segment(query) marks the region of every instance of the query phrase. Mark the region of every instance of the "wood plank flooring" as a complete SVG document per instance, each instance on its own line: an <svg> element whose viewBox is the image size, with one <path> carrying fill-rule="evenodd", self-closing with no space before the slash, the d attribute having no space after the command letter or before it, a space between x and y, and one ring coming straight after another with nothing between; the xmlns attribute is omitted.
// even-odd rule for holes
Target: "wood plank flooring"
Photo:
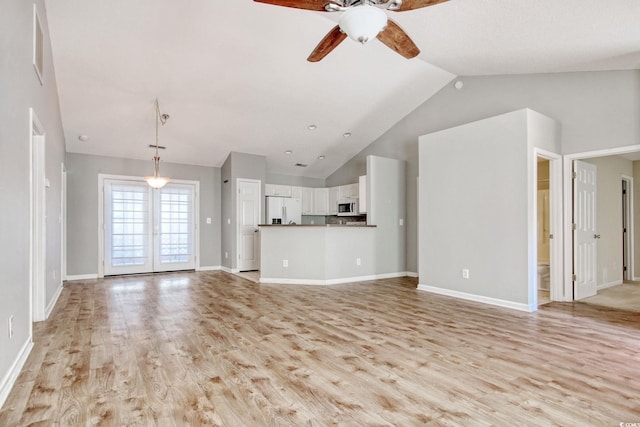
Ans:
<svg viewBox="0 0 640 427"><path fill-rule="evenodd" d="M403 278L324 287L256 284L221 271L140 276L67 283L50 319L35 326L35 348L0 414L0 426L360 426L459 426L508 425L618 426L621 422L640 422L640 313L617 311L585 304L551 303L532 315L417 291L415 279Z"/></svg>

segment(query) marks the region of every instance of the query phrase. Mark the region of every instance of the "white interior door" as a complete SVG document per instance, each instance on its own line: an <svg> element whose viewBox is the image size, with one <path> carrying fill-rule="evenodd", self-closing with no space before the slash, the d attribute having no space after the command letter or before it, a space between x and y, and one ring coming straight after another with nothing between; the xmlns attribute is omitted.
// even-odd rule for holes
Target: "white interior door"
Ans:
<svg viewBox="0 0 640 427"><path fill-rule="evenodd" d="M574 299L580 299L595 295L597 291L597 239L596 204L597 190L596 186L597 170L596 166L585 162L574 161L574 170L575 174L574 185L574 222L575 226L574 235Z"/></svg>
<svg viewBox="0 0 640 427"><path fill-rule="evenodd" d="M261 181L237 179L238 194L237 201L237 212L238 258L237 269L240 271L258 270L260 265L259 253L260 255L259 231L258 226L260 217Z"/></svg>
<svg viewBox="0 0 640 427"><path fill-rule="evenodd" d="M196 261L195 250L195 186L191 184L183 184L171 183L158 190L152 190L145 181L129 180L104 179L104 275L117 275L194 269Z"/></svg>

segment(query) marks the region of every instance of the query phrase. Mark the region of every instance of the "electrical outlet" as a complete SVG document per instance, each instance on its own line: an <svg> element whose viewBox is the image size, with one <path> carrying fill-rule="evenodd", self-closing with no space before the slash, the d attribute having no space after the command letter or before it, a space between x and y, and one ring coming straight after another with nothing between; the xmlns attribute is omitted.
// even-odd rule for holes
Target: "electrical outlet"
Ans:
<svg viewBox="0 0 640 427"><path fill-rule="evenodd" d="M399 226L404 226L404 219L399 219Z"/></svg>
<svg viewBox="0 0 640 427"><path fill-rule="evenodd" d="M213 223L212 222L212 219L209 217L206 218L206 223L209 224Z"/></svg>
<svg viewBox="0 0 640 427"><path fill-rule="evenodd" d="M53 280L56 281L57 279L57 272L54 268L53 273Z"/></svg>
<svg viewBox="0 0 640 427"><path fill-rule="evenodd" d="M225 252L225 259L228 259L228 252Z"/></svg>
<svg viewBox="0 0 640 427"><path fill-rule="evenodd" d="M8 332L10 340L12 338L13 338L14 331L13 326L13 315L10 315L8 321Z"/></svg>
<svg viewBox="0 0 640 427"><path fill-rule="evenodd" d="M284 259L282 262L283 267L286 268L288 267L288 260Z"/></svg>
<svg viewBox="0 0 640 427"><path fill-rule="evenodd" d="M361 266L361 258L356 258L356 264L357 266Z"/></svg>
<svg viewBox="0 0 640 427"><path fill-rule="evenodd" d="M230 226L231 222L231 219L229 218L228 217L227 222Z"/></svg>
<svg viewBox="0 0 640 427"><path fill-rule="evenodd" d="M469 279L469 269L462 269L462 278L467 279Z"/></svg>

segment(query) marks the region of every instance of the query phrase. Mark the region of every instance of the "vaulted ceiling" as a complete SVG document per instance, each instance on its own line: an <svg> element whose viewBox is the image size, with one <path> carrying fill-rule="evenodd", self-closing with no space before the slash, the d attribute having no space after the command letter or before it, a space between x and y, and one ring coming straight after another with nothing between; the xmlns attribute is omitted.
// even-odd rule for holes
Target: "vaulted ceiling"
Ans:
<svg viewBox="0 0 640 427"><path fill-rule="evenodd" d="M154 151L147 146L155 143L155 98L159 99L161 110L171 116L159 133L163 161L219 167L231 150L266 156L270 172L324 178L458 76L627 69L640 69L640 0L456 0L408 12L385 12L410 35L422 53L412 60L402 58L377 40L362 45L347 39L319 63L306 62L307 56L338 20L341 12L318 12L268 5L248 0L191 0L184 2L161 0L45 0L67 149L72 152L150 160ZM79 141L79 135L88 135L88 141ZM294 167L295 163L309 164L306 168Z"/></svg>

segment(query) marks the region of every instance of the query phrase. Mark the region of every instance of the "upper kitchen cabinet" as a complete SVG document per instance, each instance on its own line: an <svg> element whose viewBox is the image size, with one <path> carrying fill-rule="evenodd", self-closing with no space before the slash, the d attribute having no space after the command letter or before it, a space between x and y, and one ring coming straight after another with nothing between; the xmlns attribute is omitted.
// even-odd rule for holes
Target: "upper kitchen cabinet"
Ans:
<svg viewBox="0 0 640 427"><path fill-rule="evenodd" d="M343 185L339 187L339 192L338 197L340 200L349 199L355 199L359 197L359 192L358 183Z"/></svg>
<svg viewBox="0 0 640 427"><path fill-rule="evenodd" d="M314 188L314 215L329 215L329 188Z"/></svg>
<svg viewBox="0 0 640 427"><path fill-rule="evenodd" d="M301 187L296 186L292 186L291 189L292 198L298 199L302 199L303 198L302 194L303 188Z"/></svg>
<svg viewBox="0 0 640 427"><path fill-rule="evenodd" d="M340 187L330 187L329 190L329 201L328 199L329 207L329 214L332 215L337 215L338 213L339 188Z"/></svg>
<svg viewBox="0 0 640 427"><path fill-rule="evenodd" d="M265 184L265 196L273 196L288 197L292 197L292 187L288 185Z"/></svg>
<svg viewBox="0 0 640 427"><path fill-rule="evenodd" d="M302 190L302 215L314 215L314 189L312 188L304 187L300 190Z"/></svg>

